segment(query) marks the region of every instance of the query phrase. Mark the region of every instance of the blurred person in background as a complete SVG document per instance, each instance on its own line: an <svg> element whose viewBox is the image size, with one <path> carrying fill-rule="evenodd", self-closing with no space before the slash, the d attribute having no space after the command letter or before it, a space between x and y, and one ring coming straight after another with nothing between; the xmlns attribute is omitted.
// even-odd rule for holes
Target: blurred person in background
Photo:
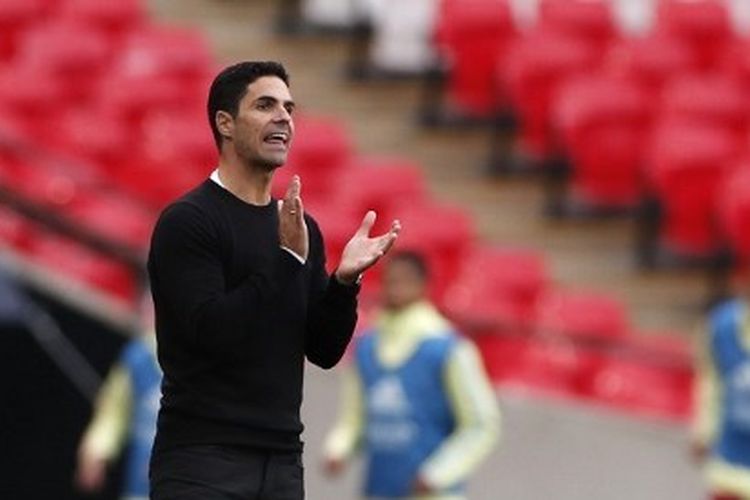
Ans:
<svg viewBox="0 0 750 500"><path fill-rule="evenodd" d="M99 392L92 418L80 441L75 481L80 490L89 493L96 493L103 488L109 468L125 450L124 473L121 499L126 500L147 500L149 492L148 468L155 433L159 404L162 375L157 361L152 308L149 294L143 301L141 316L141 335L129 341L122 350L118 360L110 370Z"/></svg>
<svg viewBox="0 0 750 500"><path fill-rule="evenodd" d="M153 233L148 265L155 307L158 356L164 374L163 393L150 472L152 499L229 499L300 500L304 498L300 409L305 358L322 368L331 368L341 359L354 331L360 276L392 246L401 226L394 220L388 233L375 237L368 236L376 215L368 211L357 231L345 247L333 275L326 274L323 238L317 224L303 209L300 177L293 177L282 201L271 198L271 185L275 170L284 165L294 137L293 103L286 69L276 62L243 62L222 70L211 85L208 101L209 122L219 151L219 166L208 179L164 210Z"/></svg>
<svg viewBox="0 0 750 500"><path fill-rule="evenodd" d="M358 340L354 352L354 365L343 374L341 413L324 446L325 470L330 475L336 475L361 447L367 461L364 494L367 498L413 498L441 500L459 500L465 498L464 489L467 478L492 449L499 435L500 415L498 403L474 344L459 337L451 325L427 299L428 271L422 255L410 252L399 252L392 256L385 270L382 297L382 310L374 322L375 326Z"/></svg>
<svg viewBox="0 0 750 500"><path fill-rule="evenodd" d="M694 457L704 464L705 474L712 500L750 500L750 318L746 300L735 299L719 305L710 314L705 334L700 337L697 359L695 406L692 439L692 449Z"/></svg>

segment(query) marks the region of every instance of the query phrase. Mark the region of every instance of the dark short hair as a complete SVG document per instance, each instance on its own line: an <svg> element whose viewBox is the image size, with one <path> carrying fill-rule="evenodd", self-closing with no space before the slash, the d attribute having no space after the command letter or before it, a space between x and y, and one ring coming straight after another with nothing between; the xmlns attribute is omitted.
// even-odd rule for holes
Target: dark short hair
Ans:
<svg viewBox="0 0 750 500"><path fill-rule="evenodd" d="M410 250L402 250L394 252L391 256L389 263L394 263L398 262L406 264L416 272L420 279L426 282L429 278L429 269L426 260L422 253Z"/></svg>
<svg viewBox="0 0 750 500"><path fill-rule="evenodd" d="M218 111L227 111L232 117L237 117L239 103L246 94L248 85L260 78L266 76L274 76L279 78L289 87L289 77L287 71L281 63L270 61L248 61L238 63L227 67L218 74L211 85L208 98L207 107L209 123L217 146L220 149L222 142L222 137L216 125L215 116Z"/></svg>

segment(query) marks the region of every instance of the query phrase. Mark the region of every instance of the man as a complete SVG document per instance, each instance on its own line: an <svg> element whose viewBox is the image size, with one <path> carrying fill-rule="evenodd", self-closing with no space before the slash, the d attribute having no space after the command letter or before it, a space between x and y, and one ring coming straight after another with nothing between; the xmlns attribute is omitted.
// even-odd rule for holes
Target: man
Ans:
<svg viewBox="0 0 750 500"><path fill-rule="evenodd" d="M695 419L693 431L693 454L699 459L708 458L704 467L712 500L750 500L750 320L746 303L739 300L733 300L719 306L710 315L706 337L699 348L695 404Z"/></svg>
<svg viewBox="0 0 750 500"><path fill-rule="evenodd" d="M78 466L76 472L76 483L83 492L92 493L100 491L104 485L109 467L114 463L123 449L127 448L121 498L125 500L147 500L149 492L148 479L149 460L154 437L160 395L161 371L157 363L154 335L150 332L143 337L136 338L127 343L114 367L110 370L98 396L94 415L81 440L78 452Z"/></svg>
<svg viewBox="0 0 750 500"><path fill-rule="evenodd" d="M78 451L78 460L75 480L78 487L84 492L93 493L101 491L107 477L108 469L122 452L126 449L121 499L126 500L146 500L149 494L148 477L149 461L155 433L162 375L156 357L156 343L154 335L154 315L149 291L142 296L139 314L139 335L128 342L122 350L118 360L110 370L98 394L93 416L81 439Z"/></svg>
<svg viewBox="0 0 750 500"><path fill-rule="evenodd" d="M417 254L405 252L392 256L384 276L383 295L384 309L375 322L373 330L362 337L354 351L355 373L345 373L342 412L337 424L325 443L326 470L333 476L341 471L344 464L361 445L367 460L364 494L369 498L414 498L440 500L459 500L464 498L464 485L469 475L492 448L499 432L499 411L497 402L476 350L471 343L458 337L450 325L427 300L427 271L423 259Z"/></svg>
<svg viewBox="0 0 750 500"><path fill-rule="evenodd" d="M148 265L156 313L158 356L164 373L163 394L151 466L152 499L234 499L295 500L304 498L300 411L304 359L324 368L333 367L343 355L356 322L356 300L360 275L387 252L401 228L396 220L387 234L368 237L376 215L368 211L359 229L346 246L334 274L326 276L323 238L315 221L303 212L300 178L293 178L282 201L271 199L272 173L284 164L294 136L293 112L295 105L290 93L287 73L281 64L270 62L245 62L226 68L213 80L208 99L208 118L220 153L219 165L209 179L165 209L154 230Z"/></svg>

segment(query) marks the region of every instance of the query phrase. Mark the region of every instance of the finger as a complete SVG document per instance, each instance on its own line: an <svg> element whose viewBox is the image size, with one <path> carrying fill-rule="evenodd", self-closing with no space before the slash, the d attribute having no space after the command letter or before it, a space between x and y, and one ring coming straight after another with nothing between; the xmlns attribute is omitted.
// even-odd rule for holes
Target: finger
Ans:
<svg viewBox="0 0 750 500"><path fill-rule="evenodd" d="M360 226L356 234L360 236L368 236L370 231L375 223L376 218L376 214L373 210L369 210L364 217Z"/></svg>
<svg viewBox="0 0 750 500"><path fill-rule="evenodd" d="M282 211L284 206L284 201L282 200L278 200L277 203L277 208L280 215Z"/></svg>
<svg viewBox="0 0 750 500"><path fill-rule="evenodd" d="M292 200L299 195L301 187L301 183L300 179L298 175L294 175L290 181L285 194L284 200L288 202Z"/></svg>
<svg viewBox="0 0 750 500"><path fill-rule="evenodd" d="M380 243L380 256L385 255L391 248L395 242L397 238L398 232L390 232L384 235Z"/></svg>
<svg viewBox="0 0 750 500"><path fill-rule="evenodd" d="M301 222L303 221L304 214L304 210L302 202L301 197L298 196L294 198L293 203L296 218Z"/></svg>

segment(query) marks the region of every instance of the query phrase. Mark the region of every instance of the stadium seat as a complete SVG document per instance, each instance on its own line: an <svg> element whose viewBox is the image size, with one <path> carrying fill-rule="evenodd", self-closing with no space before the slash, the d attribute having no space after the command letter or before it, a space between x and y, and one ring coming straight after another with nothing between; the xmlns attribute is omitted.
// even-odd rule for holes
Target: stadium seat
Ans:
<svg viewBox="0 0 750 500"><path fill-rule="evenodd" d="M542 295L538 301L535 322L535 328L540 335L568 338L579 341L599 343L607 343L616 342L620 339L627 336L630 329L628 314L627 310L621 302L616 299L601 292L593 291L568 290L556 289Z"/></svg>
<svg viewBox="0 0 750 500"><path fill-rule="evenodd" d="M500 106L507 104L507 95L499 89L495 81L497 75L496 64L504 59L508 44L516 34L508 0L442 0L435 31L435 36L440 56L448 71L447 98L450 107L456 108L459 112L470 116L483 117L493 116Z"/></svg>
<svg viewBox="0 0 750 500"><path fill-rule="evenodd" d="M398 158L358 156L352 160L331 185L334 188L327 191L331 196L327 201L334 200L339 210L349 212L355 219L359 219L369 210L375 210L380 218L375 230L386 230L390 221L401 216L393 209L393 205L401 205L400 200L410 200L410 203L418 204L429 198L423 174L420 166L408 160Z"/></svg>
<svg viewBox="0 0 750 500"><path fill-rule="evenodd" d="M538 298L549 284L547 265L543 255L534 251L501 247L477 246L466 256L458 274L443 297L443 309L467 331L484 330L497 331L501 330L528 335Z"/></svg>
<svg viewBox="0 0 750 500"><path fill-rule="evenodd" d="M518 40L512 44L508 54L508 60L500 69L500 84L506 85L511 99L513 109L520 121L519 147L528 155L542 159L547 157L556 149L551 131L550 118L552 103L559 84L572 75L594 68L598 62L597 49L593 46L580 40L555 34L538 33Z"/></svg>
<svg viewBox="0 0 750 500"><path fill-rule="evenodd" d="M670 365L663 365L654 360L642 360L632 356L619 355L615 352L601 356L584 379L583 393L597 402L615 409L641 416L656 417L681 421L687 420L690 414L692 375L689 368Z"/></svg>
<svg viewBox="0 0 750 500"><path fill-rule="evenodd" d="M125 39L122 51L115 63L115 70L125 75L154 77L159 76L172 77L183 83L196 78L202 78L208 70L213 69L214 63L213 53L202 32L191 28L169 27L158 25L147 25L129 32Z"/></svg>
<svg viewBox="0 0 750 500"><path fill-rule="evenodd" d="M552 120L560 141L562 150L572 166L570 190L571 200L592 207L609 209L614 208L634 208L642 196L642 174L643 154L647 139L651 116L652 98L637 83L621 78L598 75L576 77L562 85L554 104Z"/></svg>
<svg viewBox="0 0 750 500"><path fill-rule="evenodd" d="M288 179L293 171L301 176L305 193L314 197L329 194L336 184L335 178L352 158L353 150L352 140L345 124L337 119L325 117L297 116L295 120L295 134L287 165L277 173ZM276 185L275 196L282 197L288 183L279 181Z"/></svg>
<svg viewBox="0 0 750 500"><path fill-rule="evenodd" d="M43 16L45 4L44 0L5 0L0 3L0 61L7 62L15 57L20 36L35 23L40 21Z"/></svg>
<svg viewBox="0 0 750 500"><path fill-rule="evenodd" d="M102 33L85 25L55 21L36 25L21 37L17 56L18 64L26 66L37 73L37 78L48 78L57 80L62 87L64 100L74 103L85 102L90 99L99 78L109 70L114 50L113 42Z"/></svg>
<svg viewBox="0 0 750 500"><path fill-rule="evenodd" d="M399 236L398 249L417 251L426 256L431 272L431 295L438 302L451 282L455 278L466 255L474 241L475 233L472 219L463 209L427 200L420 202L405 199L391 205L392 212L401 221L403 229ZM387 225L390 221L382 220L380 224Z"/></svg>
<svg viewBox="0 0 750 500"><path fill-rule="evenodd" d="M725 130L733 134L739 143L747 141L748 125L750 121L750 99L745 89L734 79L721 75L701 75L691 74L678 76L669 84L665 86L662 101L660 105L660 119L666 121L684 121L705 124Z"/></svg>
<svg viewBox="0 0 750 500"><path fill-rule="evenodd" d="M677 37L690 44L697 54L702 67L707 68L714 66L732 38L732 28L726 3L721 0L659 0L657 11L657 24L656 29Z"/></svg>
<svg viewBox="0 0 750 500"><path fill-rule="evenodd" d="M30 251L27 256L31 261L47 269L52 275L65 277L76 281L90 288L104 293L130 303L134 300L136 289L133 275L126 266L106 257L70 240L54 234L39 232L35 238Z"/></svg>
<svg viewBox="0 0 750 500"><path fill-rule="evenodd" d="M35 229L32 223L26 218L14 211L6 207L0 207L0 248L13 250L24 253L28 252L33 244Z"/></svg>
<svg viewBox="0 0 750 500"><path fill-rule="evenodd" d="M708 257L714 255L720 245L716 222L716 208L718 189L723 175L728 165L737 153L737 140L730 132L713 126L687 123L665 123L657 127L652 148L648 154L645 171L650 187L661 206L662 215L659 232L659 245L672 253L686 257Z"/></svg>
<svg viewBox="0 0 750 500"><path fill-rule="evenodd" d="M676 76L685 73L693 73L698 70L699 66L697 57L690 45L675 38L657 32L645 37L623 37L615 41L610 47L605 58L604 65L608 73L633 79L643 85L647 91L660 91L664 84Z"/></svg>
<svg viewBox="0 0 750 500"><path fill-rule="evenodd" d="M71 221L104 237L136 249L146 250L148 245L155 220L156 213L116 192L108 192L101 189L94 192L81 193L66 210L65 214Z"/></svg>
<svg viewBox="0 0 750 500"><path fill-rule="evenodd" d="M67 0L59 2L57 15L59 19L101 29L111 36L115 36L120 38L130 31L144 24L147 18L145 9L141 0L119 0L115 2L103 2L99 0Z"/></svg>
<svg viewBox="0 0 750 500"><path fill-rule="evenodd" d="M719 190L721 194L718 198L717 205L718 218L722 241L726 243L736 260L735 265L737 269L747 269L750 262L750 161L746 159L732 165L722 181Z"/></svg>
<svg viewBox="0 0 750 500"><path fill-rule="evenodd" d="M609 0L541 0L539 4L538 23L537 29L546 32L555 31L570 36L582 38L601 47L605 46L614 35L616 31L611 3Z"/></svg>

